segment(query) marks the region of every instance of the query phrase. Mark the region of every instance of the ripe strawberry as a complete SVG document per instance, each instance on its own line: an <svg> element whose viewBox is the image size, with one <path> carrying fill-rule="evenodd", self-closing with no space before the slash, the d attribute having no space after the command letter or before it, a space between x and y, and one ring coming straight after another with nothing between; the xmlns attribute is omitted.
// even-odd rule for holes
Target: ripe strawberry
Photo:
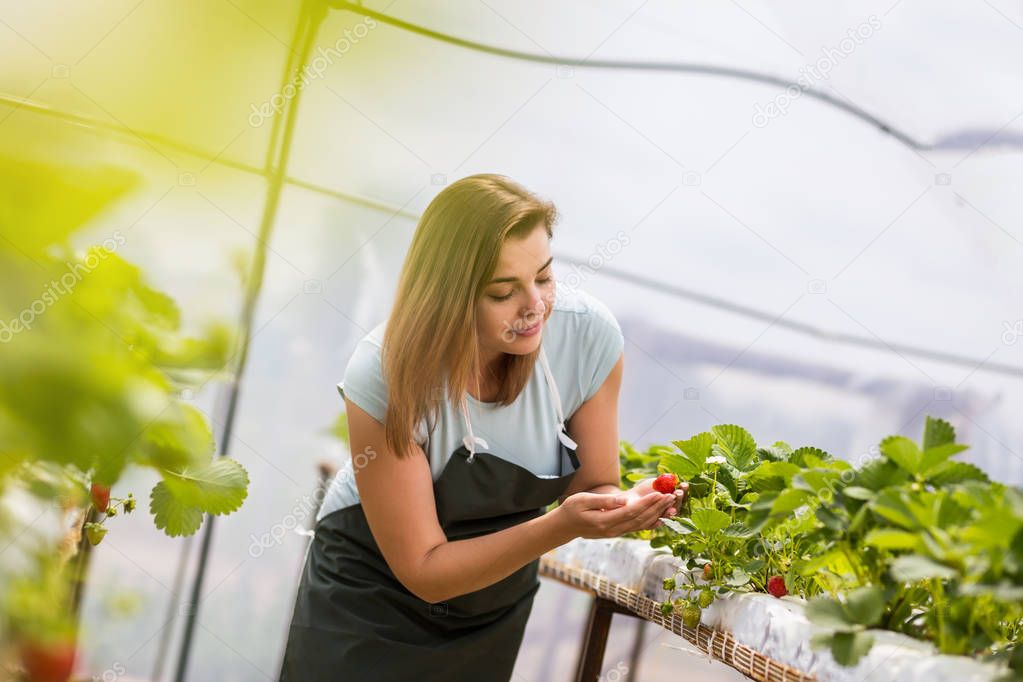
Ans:
<svg viewBox="0 0 1023 682"><path fill-rule="evenodd" d="M72 641L61 641L46 643L30 640L26 640L19 645L19 657L29 682L64 682L71 676L75 655L75 648Z"/></svg>
<svg viewBox="0 0 1023 682"><path fill-rule="evenodd" d="M98 512L104 513L109 506L110 492L109 486L101 485L103 484L93 483L91 487L91 495L93 503Z"/></svg>
<svg viewBox="0 0 1023 682"><path fill-rule="evenodd" d="M703 568L703 579L708 581L712 579L713 573L712 563L706 563Z"/></svg>
<svg viewBox="0 0 1023 682"><path fill-rule="evenodd" d="M779 598L788 594L784 579L781 575L774 575L769 578L767 585L767 589L770 594L778 598Z"/></svg>
<svg viewBox="0 0 1023 682"><path fill-rule="evenodd" d="M658 476L654 481L652 485L653 489L663 494L670 494L674 492L679 482L677 475L670 473L666 473Z"/></svg>

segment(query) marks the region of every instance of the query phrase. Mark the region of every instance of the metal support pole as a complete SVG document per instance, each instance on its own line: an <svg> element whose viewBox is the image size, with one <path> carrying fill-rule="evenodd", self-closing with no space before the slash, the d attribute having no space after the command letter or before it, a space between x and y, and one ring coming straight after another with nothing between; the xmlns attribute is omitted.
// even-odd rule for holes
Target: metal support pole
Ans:
<svg viewBox="0 0 1023 682"><path fill-rule="evenodd" d="M262 287L266 263L266 253L274 225L292 144L301 89L296 87L295 96L289 100L283 116L283 134L280 139L279 150L275 150L277 135L273 133L267 157L267 169L271 170L261 223L242 312L240 346L231 383L227 388L228 399L220 450L220 456L227 456L235 421L242 382L247 362L255 310ZM174 682L185 682L196 622L202 596L202 590L213 533L215 517L207 514L202 530L202 540L196 574L193 581ZM327 13L327 7L319 0L305 0L299 17L295 46L301 45L292 70L287 68L282 84L282 91L292 77L304 68L319 28Z"/></svg>

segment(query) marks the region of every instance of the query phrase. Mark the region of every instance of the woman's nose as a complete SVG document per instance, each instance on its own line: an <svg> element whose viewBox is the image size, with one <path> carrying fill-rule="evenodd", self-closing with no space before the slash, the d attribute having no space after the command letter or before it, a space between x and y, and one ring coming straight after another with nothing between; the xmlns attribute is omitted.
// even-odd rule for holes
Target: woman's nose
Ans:
<svg viewBox="0 0 1023 682"><path fill-rule="evenodd" d="M540 290L534 289L531 295L527 312L533 314L542 315L546 310L547 303L544 299Z"/></svg>

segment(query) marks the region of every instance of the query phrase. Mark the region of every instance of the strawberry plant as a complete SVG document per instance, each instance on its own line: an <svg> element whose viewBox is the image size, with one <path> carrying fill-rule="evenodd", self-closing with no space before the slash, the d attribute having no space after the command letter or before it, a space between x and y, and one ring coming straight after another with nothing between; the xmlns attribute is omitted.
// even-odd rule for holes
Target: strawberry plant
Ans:
<svg viewBox="0 0 1023 682"><path fill-rule="evenodd" d="M682 557L686 569L665 584L664 610L707 608L715 595L757 590L781 597L791 594L807 600L807 614L816 627L813 645L830 649L837 662L854 665L872 646L869 628L884 628L930 641L943 653L977 655L1003 660L1014 669L1023 666L1023 655L1016 648L1023 625L1023 491L993 482L974 465L952 459L968 447L955 442L954 428L943 420L927 417L921 444L902 436L889 436L879 445L879 456L856 467L815 447L795 448L781 441L759 448L749 433L737 425L719 425L693 437L639 451L624 442L620 449L623 481L632 482L657 474L675 474L689 485L689 496L679 515L655 529L631 534ZM690 597L675 597L675 591L685 589Z"/></svg>
<svg viewBox="0 0 1023 682"><path fill-rule="evenodd" d="M157 528L171 536L190 535L199 528L204 514L226 514L238 509L247 494L248 476L239 462L214 455L215 443L205 415L181 396L217 377L229 360L235 333L223 324L211 324L198 337L183 333L180 310L171 298L149 285L143 272L116 253L128 238L118 230L83 251L70 245L82 227L137 185L135 176L117 170L62 167L0 157L0 386L0 546L8 547L0 572L0 640L21 642L22 666L40 680L58 676L71 662L67 643L74 637L74 572L66 562L74 553L76 539L45 536L41 518L52 519L55 527L70 526L65 517L77 518L76 528L92 545L102 541L112 517L135 510L134 493L111 498L111 491L130 467L147 467L161 477L149 494L148 508Z"/></svg>

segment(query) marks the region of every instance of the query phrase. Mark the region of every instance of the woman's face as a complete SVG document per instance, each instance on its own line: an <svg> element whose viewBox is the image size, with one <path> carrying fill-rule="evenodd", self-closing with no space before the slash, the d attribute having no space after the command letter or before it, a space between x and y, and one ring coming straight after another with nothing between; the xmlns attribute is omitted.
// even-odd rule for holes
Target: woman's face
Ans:
<svg viewBox="0 0 1023 682"><path fill-rule="evenodd" d="M543 325L552 311L556 291L555 280L552 272L549 236L541 223L526 236L519 239L508 239L503 243L493 278L485 287L477 309L478 331L484 358L493 359L497 353L528 354L540 345Z"/></svg>

